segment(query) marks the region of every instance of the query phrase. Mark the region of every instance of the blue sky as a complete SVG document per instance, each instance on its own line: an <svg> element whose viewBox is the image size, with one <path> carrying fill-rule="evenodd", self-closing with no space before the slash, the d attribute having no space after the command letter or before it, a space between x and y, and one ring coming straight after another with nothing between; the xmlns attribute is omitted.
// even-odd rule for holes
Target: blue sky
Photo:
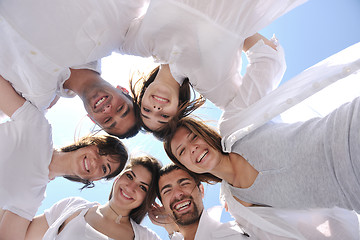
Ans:
<svg viewBox="0 0 360 240"><path fill-rule="evenodd" d="M283 81L287 81L302 71L325 58L355 43L359 42L360 38L360 0L311 0L286 15L278 19L260 32L269 39L274 32L285 50L287 63L287 69ZM61 99L56 106L48 111L47 116L53 128L53 141L56 148L70 143L79 136L86 134L93 124L87 119L80 100L76 99ZM58 178L48 184L47 196L38 212L42 213L44 209L48 208L57 201L68 196L80 196L90 201L96 201L100 203L106 203L112 182L99 181L94 189L79 191L81 185L72 183L62 178ZM153 65L150 59L141 59L136 57L122 56L115 54L102 60L103 78L116 85L128 86L129 73L139 67L143 70L150 69ZM159 159L165 165L169 162L161 143L148 134L140 134L134 138L124 141L130 152L134 154L149 154ZM195 113L204 119L213 120L214 125L221 113L211 103L207 103L205 107ZM208 208L219 204L218 198L219 186L206 187L205 200L205 207ZM164 239L168 238L164 230L153 225L145 218L143 224L153 229ZM224 214L221 221L226 221L230 219L229 215Z"/></svg>

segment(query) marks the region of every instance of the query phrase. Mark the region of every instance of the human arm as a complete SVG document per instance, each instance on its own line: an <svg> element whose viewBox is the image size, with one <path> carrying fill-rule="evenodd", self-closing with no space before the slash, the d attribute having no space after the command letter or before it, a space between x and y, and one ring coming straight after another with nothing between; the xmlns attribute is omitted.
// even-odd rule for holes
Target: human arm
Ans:
<svg viewBox="0 0 360 240"><path fill-rule="evenodd" d="M35 217L31 222L27 230L25 239L28 240L33 240L42 239L49 227L46 218L44 214L42 214L40 215Z"/></svg>
<svg viewBox="0 0 360 240"><path fill-rule="evenodd" d="M157 225L163 227L168 232L169 236L173 234L175 232L179 232L179 230L178 226L174 221L165 211L164 207L156 203L155 202L150 210L149 210L148 214L151 221L154 225Z"/></svg>
<svg viewBox="0 0 360 240"><path fill-rule="evenodd" d="M260 40L263 40L265 44L271 47L275 50L277 50L276 47L277 47L275 43L272 41L268 39L262 35L258 33L255 34L245 39L243 47L243 51L246 52L252 47Z"/></svg>
<svg viewBox="0 0 360 240"><path fill-rule="evenodd" d="M1 76L0 77L0 110L10 117L12 116L14 112L24 104L25 100L25 99L18 94L14 89L10 83Z"/></svg>
<svg viewBox="0 0 360 240"><path fill-rule="evenodd" d="M29 225L30 221L15 214L11 212L6 210L2 210L2 212L0 220L0 240L16 240L25 239L25 237L26 231Z"/></svg>

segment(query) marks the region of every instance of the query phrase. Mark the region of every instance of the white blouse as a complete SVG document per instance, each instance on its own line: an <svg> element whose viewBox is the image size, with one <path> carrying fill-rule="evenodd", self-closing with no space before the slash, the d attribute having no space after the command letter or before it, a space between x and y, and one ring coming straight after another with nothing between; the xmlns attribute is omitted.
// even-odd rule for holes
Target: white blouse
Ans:
<svg viewBox="0 0 360 240"><path fill-rule="evenodd" d="M197 91L220 108L224 108L238 92L238 86L242 84L242 79L240 75L241 61L240 57L245 39L259 31L274 20L305 1L301 0L280 0L276 1L262 0L248 0L242 1L234 0L152 0L143 18L133 22L127 34L125 42L120 48L121 53L147 57L153 57L155 61L164 64L169 64L173 77L181 84L185 77L189 78L190 82Z"/></svg>

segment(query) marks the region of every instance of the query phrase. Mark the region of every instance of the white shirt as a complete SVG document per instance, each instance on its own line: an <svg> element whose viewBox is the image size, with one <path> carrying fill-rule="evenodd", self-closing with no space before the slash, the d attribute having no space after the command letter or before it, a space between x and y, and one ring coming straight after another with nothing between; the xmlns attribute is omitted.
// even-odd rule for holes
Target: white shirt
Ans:
<svg viewBox="0 0 360 240"><path fill-rule="evenodd" d="M358 43L328 58L309 68L271 92L267 95L245 109L238 109L233 105L224 111L219 122L219 127L222 138L222 143L223 151L227 152L231 152L231 147L236 141L264 124L288 109L329 85L339 80L354 77L360 72L360 43Z"/></svg>
<svg viewBox="0 0 360 240"><path fill-rule="evenodd" d="M56 203L50 208L44 211L45 216L49 227L42 240L55 240L53 239L62 240L60 239L68 240L72 240L84 239L88 240L93 239L101 239L106 240L111 239L95 229L86 222L84 216L89 209L99 204L98 203L90 202L84 199L77 197L72 197L61 200ZM134 240L146 240L151 239L156 240L160 240L156 233L149 229L136 223L131 219L130 220L135 236ZM62 231L58 235L58 230L62 223L72 215L80 210L80 214L71 220Z"/></svg>
<svg viewBox="0 0 360 240"><path fill-rule="evenodd" d="M232 195L228 184L222 181L220 197L222 201L227 203L228 211L251 237L254 236L260 239L276 239L280 240L291 239L326 240L349 239L359 239L359 221L360 217L356 212L339 208L325 208L302 210L279 209L268 207L245 207L236 200Z"/></svg>
<svg viewBox="0 0 360 240"><path fill-rule="evenodd" d="M10 211L28 220L32 220L45 195L46 186L49 181L48 177L49 171L48 167L50 163L53 153L51 127L41 112L27 101L11 117L11 121L0 124L0 196L0 207Z"/></svg>
<svg viewBox="0 0 360 240"><path fill-rule="evenodd" d="M279 1L259 0L244 1L232 0L152 0L143 18L136 21L132 24L127 35L125 43L121 46L120 51L125 54L130 54L145 57L153 57L156 62L169 64L172 76L181 84L185 77L189 78L190 82L197 91L220 108L224 108L234 96L238 94L238 86L242 84L244 79L240 76L241 56L244 40L269 24L274 20L305 1L301 0L283 0Z"/></svg>
<svg viewBox="0 0 360 240"><path fill-rule="evenodd" d="M80 65L97 60L110 54L117 49L123 42L131 22L142 15L146 9L149 0L109 0L105 1L99 0L53 0L49 1L45 0L33 0L29 1L17 0L2 0L0 3L0 13L22 37L25 40L32 46L40 51L52 62L62 67L67 67Z"/></svg>
<svg viewBox="0 0 360 240"><path fill-rule="evenodd" d="M6 80L10 81L15 90L34 105L42 111L48 108L49 105L57 95L65 97L73 97L76 95L72 92L63 88L63 84L70 77L70 69L67 67L63 67L52 61L37 48L24 39L22 35L17 32L10 23L0 15L0 35L2 36L0 39L0 46L7 46L0 48L0 73ZM100 73L100 66L99 62L93 62L79 66L73 66L73 68L80 68L89 69ZM29 19L22 19L27 21Z"/></svg>
<svg viewBox="0 0 360 240"><path fill-rule="evenodd" d="M204 210L200 218L199 223L194 240L213 240L218 239L227 240L248 239L243 233L242 229L233 221L225 223L220 223L222 222L217 221L210 217L206 210ZM179 240L184 238L180 233L174 233L174 236L170 239L175 240Z"/></svg>

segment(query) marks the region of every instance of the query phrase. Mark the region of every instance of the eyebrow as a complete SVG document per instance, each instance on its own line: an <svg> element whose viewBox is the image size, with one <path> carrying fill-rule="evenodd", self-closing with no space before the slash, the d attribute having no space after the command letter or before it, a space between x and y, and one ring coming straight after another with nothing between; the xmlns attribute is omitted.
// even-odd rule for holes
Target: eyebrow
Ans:
<svg viewBox="0 0 360 240"><path fill-rule="evenodd" d="M160 192L162 193L164 189L169 188L171 188L172 185L170 184L168 184L162 187Z"/></svg>
<svg viewBox="0 0 360 240"><path fill-rule="evenodd" d="M149 187L149 184L145 182L141 181L139 182ZM135 176L133 177L137 178L136 174L131 170L129 171Z"/></svg>
<svg viewBox="0 0 360 240"><path fill-rule="evenodd" d="M180 184L183 182L189 180L187 181L191 181L191 179L186 177L184 178L179 179L178 178L177 183ZM169 188L173 187L172 186L171 184L168 184L166 185L161 188L160 193L162 193L164 189Z"/></svg>
<svg viewBox="0 0 360 240"><path fill-rule="evenodd" d="M109 163L107 163L107 165L109 169L109 175L111 172L111 167Z"/></svg>
<svg viewBox="0 0 360 240"><path fill-rule="evenodd" d="M147 119L151 119L150 118L142 113L141 112L141 116ZM156 121L161 124L166 124L169 122L158 121L160 120Z"/></svg>
<svg viewBox="0 0 360 240"><path fill-rule="evenodd" d="M127 109L126 110L120 117L121 118L123 118L127 116L130 111L130 107L127 105L126 104Z"/></svg>

